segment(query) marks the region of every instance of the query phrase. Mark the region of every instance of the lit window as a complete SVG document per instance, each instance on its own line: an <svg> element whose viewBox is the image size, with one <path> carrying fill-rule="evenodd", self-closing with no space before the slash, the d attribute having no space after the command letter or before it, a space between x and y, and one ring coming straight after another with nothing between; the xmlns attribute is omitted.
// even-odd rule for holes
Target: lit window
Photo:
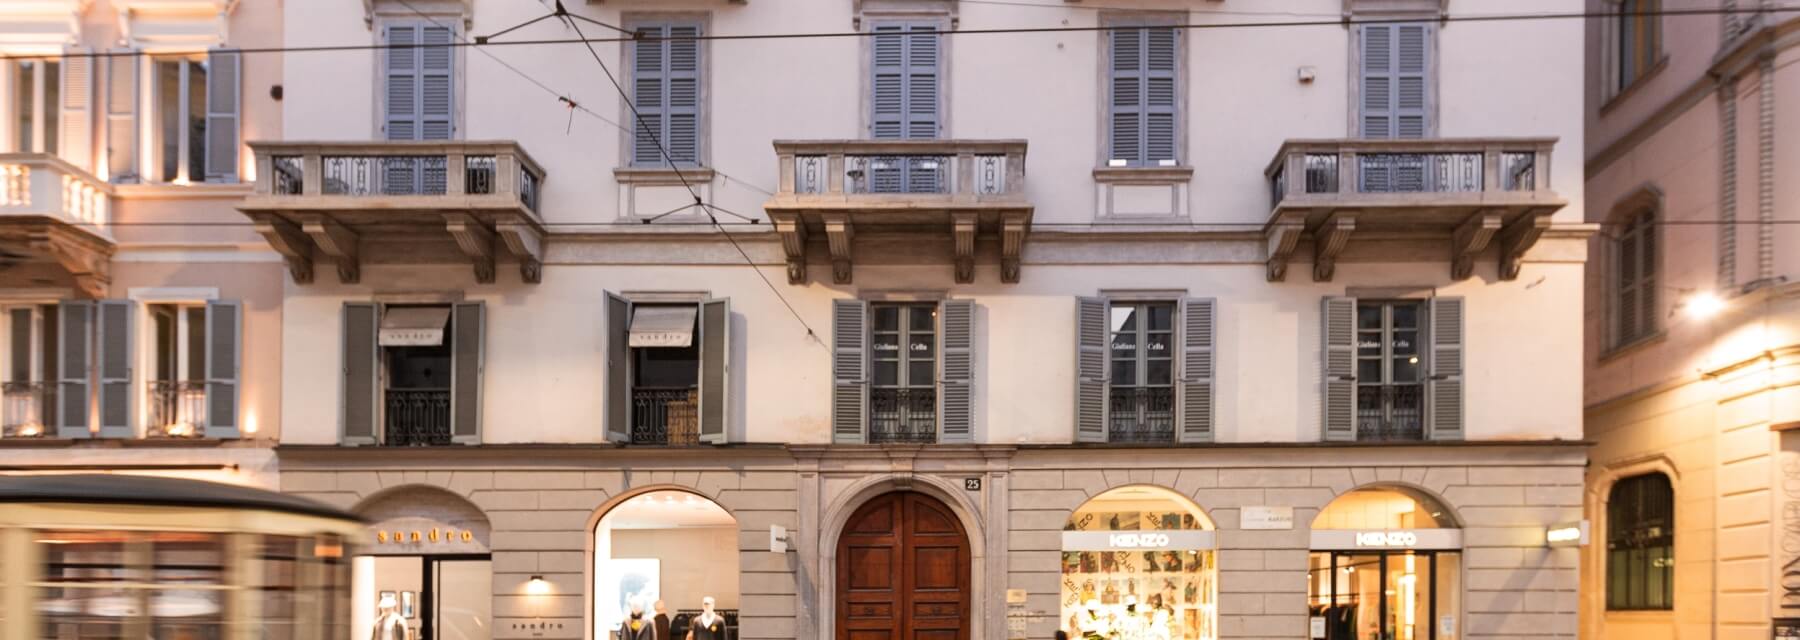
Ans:
<svg viewBox="0 0 1800 640"><path fill-rule="evenodd" d="M1674 496L1669 478L1665 474L1655 473L1622 479L1610 491L1607 509L1607 557L1606 562L1607 610L1672 610L1674 559Z"/></svg>

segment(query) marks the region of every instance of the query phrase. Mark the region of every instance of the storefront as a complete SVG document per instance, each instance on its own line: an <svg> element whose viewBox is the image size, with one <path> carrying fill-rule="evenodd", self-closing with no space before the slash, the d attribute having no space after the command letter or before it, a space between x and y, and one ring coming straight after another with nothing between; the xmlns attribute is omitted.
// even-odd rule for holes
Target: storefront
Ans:
<svg viewBox="0 0 1800 640"><path fill-rule="evenodd" d="M1313 523L1308 578L1311 639L1316 640L1452 640L1459 634L1462 532L1452 521L1448 510L1430 498L1402 489L1369 487L1343 494L1322 510Z"/></svg>
<svg viewBox="0 0 1800 640"><path fill-rule="evenodd" d="M1071 638L1209 640L1217 638L1217 586L1216 539L1211 522L1199 507L1171 490L1151 486L1129 486L1111 490L1094 497L1073 512L1062 534L1061 623Z"/></svg>
<svg viewBox="0 0 1800 640"><path fill-rule="evenodd" d="M607 511L594 529L594 577L593 594L595 638L614 638L627 623L657 625L659 638L685 639L691 629L696 639L719 640L736 639L738 631L739 583L739 523L724 508L705 497L685 490L654 490L627 498Z"/></svg>
<svg viewBox="0 0 1800 640"><path fill-rule="evenodd" d="M370 522L367 538L373 542L354 563L352 626L354 637L366 637L379 625L404 624L417 640L485 640L492 637L493 583L488 521L478 508L454 494L426 487L408 487L373 496L355 511Z"/></svg>

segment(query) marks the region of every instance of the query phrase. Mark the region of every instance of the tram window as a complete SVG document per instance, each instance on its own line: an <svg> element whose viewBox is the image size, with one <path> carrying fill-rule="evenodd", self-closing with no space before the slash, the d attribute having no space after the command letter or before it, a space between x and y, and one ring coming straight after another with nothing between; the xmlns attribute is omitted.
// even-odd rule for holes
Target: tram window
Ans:
<svg viewBox="0 0 1800 640"><path fill-rule="evenodd" d="M289 536L262 536L258 556L262 566L260 590L260 617L264 640L289 640L295 636L296 612L296 590L299 573L298 569L303 539Z"/></svg>
<svg viewBox="0 0 1800 640"><path fill-rule="evenodd" d="M38 540L45 552L45 580L49 582L63 582L84 583L125 581L129 576L126 560L127 534L120 532L45 531L39 534Z"/></svg>

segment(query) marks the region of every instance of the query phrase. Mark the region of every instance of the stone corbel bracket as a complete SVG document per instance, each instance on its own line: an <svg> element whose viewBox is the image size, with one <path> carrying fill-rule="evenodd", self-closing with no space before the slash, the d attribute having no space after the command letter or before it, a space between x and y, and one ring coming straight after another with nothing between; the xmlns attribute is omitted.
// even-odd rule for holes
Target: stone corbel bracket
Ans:
<svg viewBox="0 0 1800 640"><path fill-rule="evenodd" d="M786 259L788 284L803 284L806 279L806 228L803 221L797 216L772 216L775 228L780 238Z"/></svg>
<svg viewBox="0 0 1800 640"><path fill-rule="evenodd" d="M91 239L80 232L52 229L34 242L35 248L47 254L69 273L82 295L96 299L106 297L111 283L110 270L113 249L105 244Z"/></svg>
<svg viewBox="0 0 1800 640"><path fill-rule="evenodd" d="M1284 282L1288 265L1297 247L1305 226L1303 213L1286 213L1268 223L1264 230L1267 257L1265 261L1267 282Z"/></svg>
<svg viewBox="0 0 1800 640"><path fill-rule="evenodd" d="M1356 213L1352 211L1339 211L1331 214L1313 233L1314 253L1313 278L1314 282L1326 282L1331 280L1335 271L1336 259L1347 245L1350 235L1354 232L1356 224Z"/></svg>
<svg viewBox="0 0 1800 640"><path fill-rule="evenodd" d="M321 252L331 257L335 263L340 281L345 284L357 284L360 280L359 240L356 233L327 217L320 215L312 215L303 220L301 227Z"/></svg>
<svg viewBox="0 0 1800 640"><path fill-rule="evenodd" d="M254 221L254 228L283 258L293 279L296 284L311 284L314 278L313 271L312 241L298 226L280 217L271 215L258 215Z"/></svg>
<svg viewBox="0 0 1800 640"><path fill-rule="evenodd" d="M1020 278L1022 251L1029 228L1030 219L1028 214L1007 215L1002 222L1001 235L1001 279L1003 283L1014 284L1019 282Z"/></svg>
<svg viewBox="0 0 1800 640"><path fill-rule="evenodd" d="M974 282L974 253L977 230L977 215L969 212L954 213L952 222L954 243L954 252L955 282L959 284L968 284Z"/></svg>
<svg viewBox="0 0 1800 640"><path fill-rule="evenodd" d="M544 252L544 241L543 232L529 223L522 220L496 222L495 227L497 232L509 251L520 260L521 281L532 284L541 283Z"/></svg>
<svg viewBox="0 0 1800 640"><path fill-rule="evenodd" d="M1482 211L1470 216L1453 234L1451 250L1452 278L1456 280L1463 280L1471 277L1476 257L1485 250L1502 226L1502 217L1500 213L1492 211Z"/></svg>
<svg viewBox="0 0 1800 640"><path fill-rule="evenodd" d="M1522 216L1504 227L1499 234L1500 249L1499 264L1499 276L1501 280L1513 280L1519 277L1524 254L1535 245L1544 232L1551 226L1552 213L1544 212Z"/></svg>
<svg viewBox="0 0 1800 640"><path fill-rule="evenodd" d="M452 214L445 217L446 229L452 236L463 253L470 259L477 283L492 284L496 279L495 258L496 234L472 216L465 214Z"/></svg>
<svg viewBox="0 0 1800 640"><path fill-rule="evenodd" d="M844 214L826 214L822 216L831 257L834 284L852 284L852 252L853 228L848 216Z"/></svg>

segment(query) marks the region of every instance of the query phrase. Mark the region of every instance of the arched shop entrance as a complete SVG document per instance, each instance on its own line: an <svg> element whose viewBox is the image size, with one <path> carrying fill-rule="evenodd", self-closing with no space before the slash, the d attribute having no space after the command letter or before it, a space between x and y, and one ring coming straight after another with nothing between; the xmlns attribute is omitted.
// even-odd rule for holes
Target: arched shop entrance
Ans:
<svg viewBox="0 0 1800 640"><path fill-rule="evenodd" d="M1322 640L1453 640L1460 632L1461 533L1447 508L1423 493L1403 488L1363 488L1341 495L1320 512L1313 523L1309 573L1310 639Z"/></svg>
<svg viewBox="0 0 1800 640"><path fill-rule="evenodd" d="M1217 638L1217 570L1213 524L1198 506L1174 491L1149 485L1115 488L1092 498L1074 511L1062 535L1061 625L1072 638L1211 640Z"/></svg>
<svg viewBox="0 0 1800 640"><path fill-rule="evenodd" d="M836 576L836 637L840 640L964 640L970 639L971 555L969 538L956 514L941 501L920 492L898 491L877 496L858 508L848 519L838 542Z"/></svg>
<svg viewBox="0 0 1800 640"><path fill-rule="evenodd" d="M725 638L735 639L738 633L739 579L739 537L737 521L728 511L704 496L678 489L663 489L639 494L615 505L600 518L594 532L594 639L612 638L628 618L633 603L653 618L657 601L664 603L670 626L667 637L682 640L703 610L703 599L712 598L716 615L724 619Z"/></svg>
<svg viewBox="0 0 1800 640"><path fill-rule="evenodd" d="M352 637L369 637L385 606L391 606L404 619L418 640L486 640L492 636L492 567L489 552L489 521L477 506L454 494L434 487L408 486L376 494L354 510L371 524L368 538L374 542L353 561L352 607Z"/></svg>

